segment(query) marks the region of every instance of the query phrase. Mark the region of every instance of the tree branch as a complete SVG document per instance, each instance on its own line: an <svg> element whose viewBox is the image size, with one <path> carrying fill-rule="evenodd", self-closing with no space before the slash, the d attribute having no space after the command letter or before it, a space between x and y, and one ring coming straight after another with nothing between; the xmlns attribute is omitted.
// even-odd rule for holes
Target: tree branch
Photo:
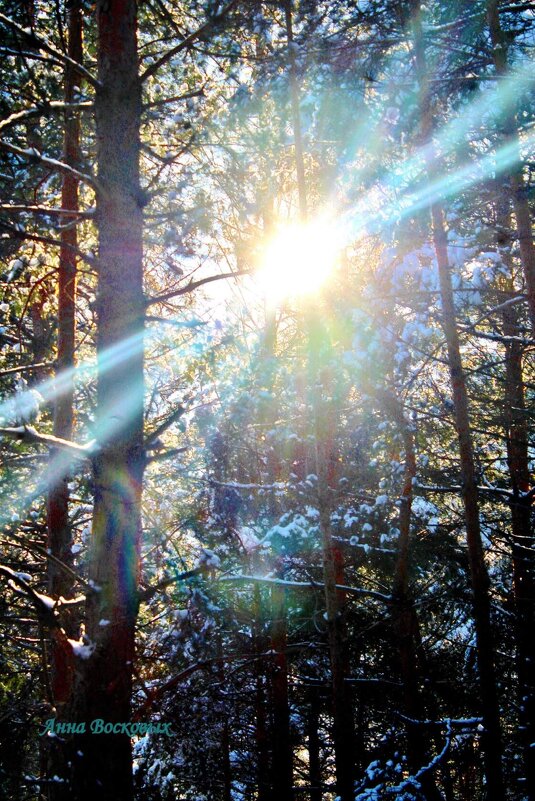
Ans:
<svg viewBox="0 0 535 801"><path fill-rule="evenodd" d="M88 459L92 457L98 452L99 447L94 439L83 446L51 435L39 433L33 426L22 425L17 427L4 427L0 428L0 435L31 444L44 444L70 453L77 458Z"/></svg>

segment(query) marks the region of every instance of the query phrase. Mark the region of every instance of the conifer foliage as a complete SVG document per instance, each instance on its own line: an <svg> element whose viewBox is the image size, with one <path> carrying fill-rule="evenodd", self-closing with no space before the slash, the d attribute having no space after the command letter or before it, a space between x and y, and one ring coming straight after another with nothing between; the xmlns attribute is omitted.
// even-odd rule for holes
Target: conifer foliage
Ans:
<svg viewBox="0 0 535 801"><path fill-rule="evenodd" d="M535 557L532 413L535 304L533 63L535 3L516 0L228 0L1 1L0 18L0 785L6 801L175 801L535 801Z"/></svg>

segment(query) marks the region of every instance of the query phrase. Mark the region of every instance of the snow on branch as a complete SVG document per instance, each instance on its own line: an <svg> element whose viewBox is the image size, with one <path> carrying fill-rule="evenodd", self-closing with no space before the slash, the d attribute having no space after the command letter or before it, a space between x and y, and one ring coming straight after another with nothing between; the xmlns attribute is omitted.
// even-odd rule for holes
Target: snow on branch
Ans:
<svg viewBox="0 0 535 801"><path fill-rule="evenodd" d="M39 433L36 429L31 426L23 425L21 426L0 428L0 435L28 443L44 444L50 447L54 447L68 452L77 458L88 459L95 455L99 449L95 439L83 445L82 445L51 435Z"/></svg>
<svg viewBox="0 0 535 801"><path fill-rule="evenodd" d="M35 34L36 33L28 28L24 28L12 19L0 12L0 21L19 33L24 39L34 47L46 52L65 64L69 64L78 74L86 79L93 87L97 88L101 85L88 69L66 54L52 46L44 39Z"/></svg>
<svg viewBox="0 0 535 801"><path fill-rule="evenodd" d="M237 575L223 576L218 579L218 581L225 582L249 582L266 583L284 587L300 589L324 589L324 583L312 581L306 582L296 581L267 577L238 574ZM361 596L370 597L385 603L390 603L392 599L390 595L384 594L376 591L336 584L336 589L346 593Z"/></svg>
<svg viewBox="0 0 535 801"><path fill-rule="evenodd" d="M22 148L4 141L0 139L0 150L6 151L30 160L35 160L44 165L59 171L73 176L92 187L96 192L99 188L96 179L90 175L83 173L56 159L50 158L41 154L36 148Z"/></svg>
<svg viewBox="0 0 535 801"><path fill-rule="evenodd" d="M8 117L0 121L0 131L10 127L28 119L42 116L50 112L59 112L71 110L89 110L93 108L93 103L88 101L73 103L68 103L61 101L49 101L39 106L35 106L21 111L15 112Z"/></svg>
<svg viewBox="0 0 535 801"><path fill-rule="evenodd" d="M196 30L188 35L176 46L162 55L162 56L150 65L141 76L142 83L154 75L157 71L178 53L194 44L199 38L204 37L211 32L216 25L238 4L238 0L232 0L226 5L219 12Z"/></svg>

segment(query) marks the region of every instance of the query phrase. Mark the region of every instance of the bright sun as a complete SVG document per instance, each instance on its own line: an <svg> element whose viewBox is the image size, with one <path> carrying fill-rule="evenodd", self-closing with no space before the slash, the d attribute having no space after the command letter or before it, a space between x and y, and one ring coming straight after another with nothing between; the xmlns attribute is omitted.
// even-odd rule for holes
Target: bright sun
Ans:
<svg viewBox="0 0 535 801"><path fill-rule="evenodd" d="M290 297L309 295L319 290L323 285L335 266L340 252L340 236L333 224L320 220L304 224L295 224L282 228L268 243L264 251L257 277L269 303L276 303Z"/></svg>

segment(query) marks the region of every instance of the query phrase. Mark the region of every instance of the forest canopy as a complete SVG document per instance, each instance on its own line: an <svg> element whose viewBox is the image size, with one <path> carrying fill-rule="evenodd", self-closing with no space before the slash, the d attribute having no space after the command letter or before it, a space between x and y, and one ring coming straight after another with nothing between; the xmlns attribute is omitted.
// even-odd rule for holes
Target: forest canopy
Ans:
<svg viewBox="0 0 535 801"><path fill-rule="evenodd" d="M535 583L533 410L535 325L535 135L534 88L535 2L496 0L55 0L0 0L0 798L16 801L535 801Z"/></svg>

